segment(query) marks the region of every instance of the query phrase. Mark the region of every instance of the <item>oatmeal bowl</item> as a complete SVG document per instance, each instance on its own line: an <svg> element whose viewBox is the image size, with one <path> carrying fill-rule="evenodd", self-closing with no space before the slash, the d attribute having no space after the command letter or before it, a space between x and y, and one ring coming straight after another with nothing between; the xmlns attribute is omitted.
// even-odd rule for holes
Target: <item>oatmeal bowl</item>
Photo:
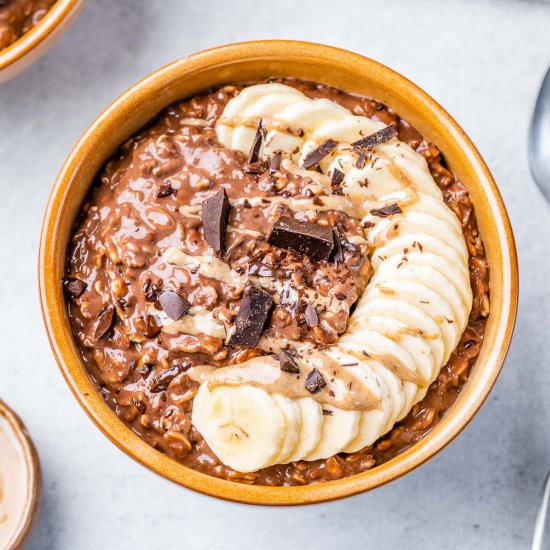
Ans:
<svg viewBox="0 0 550 550"><path fill-rule="evenodd" d="M71 390L92 420L120 449L155 472L186 487L220 498L255 504L302 504L331 500L369 490L409 472L439 451L462 430L485 400L502 366L512 333L517 299L517 264L511 228L498 191L480 155L452 118L425 93L395 72L367 58L328 46L290 41L261 41L224 46L196 54L160 69L127 91L99 116L69 155L52 190L42 229L39 264L40 293L44 320L55 357Z"/></svg>
<svg viewBox="0 0 550 550"><path fill-rule="evenodd" d="M0 0L0 84L15 76L36 61L54 44L73 21L84 3L84 0Z"/></svg>

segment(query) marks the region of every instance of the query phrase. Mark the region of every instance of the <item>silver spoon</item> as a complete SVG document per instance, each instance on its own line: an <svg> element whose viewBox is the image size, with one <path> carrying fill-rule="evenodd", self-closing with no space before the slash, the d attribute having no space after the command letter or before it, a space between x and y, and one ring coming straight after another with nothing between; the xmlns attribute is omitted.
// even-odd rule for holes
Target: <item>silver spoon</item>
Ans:
<svg viewBox="0 0 550 550"><path fill-rule="evenodd" d="M537 184L543 193L546 199L550 202L550 68L542 84L535 107L531 123L529 139L529 155L531 172Z"/></svg>
<svg viewBox="0 0 550 550"><path fill-rule="evenodd" d="M531 124L529 136L529 156L531 173L546 199L550 202L550 68L543 81L536 103ZM538 510L532 544L532 550L542 550L547 511L550 498L550 471L544 483L541 501Z"/></svg>
<svg viewBox="0 0 550 550"><path fill-rule="evenodd" d="M547 476L543 487L542 496L537 515L531 550L542 550L544 546L542 546L545 528L546 518L550 496L550 471Z"/></svg>

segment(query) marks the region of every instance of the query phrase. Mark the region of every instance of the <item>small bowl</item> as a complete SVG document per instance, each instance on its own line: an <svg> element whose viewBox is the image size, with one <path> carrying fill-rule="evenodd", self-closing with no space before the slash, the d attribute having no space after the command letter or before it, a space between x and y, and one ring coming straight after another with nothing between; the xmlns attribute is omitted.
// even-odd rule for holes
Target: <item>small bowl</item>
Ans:
<svg viewBox="0 0 550 550"><path fill-rule="evenodd" d="M84 0L58 0L39 22L25 34L8 47L0 50L0 84L15 76L36 61L52 47L62 34L71 24L84 4Z"/></svg>
<svg viewBox="0 0 550 550"><path fill-rule="evenodd" d="M402 76L377 62L353 53L322 45L292 41L256 41L219 47L192 55L164 67L136 84L111 104L93 123L78 142L63 166L50 196L41 234L39 265L40 294L44 321L53 351L64 377L82 407L108 438L130 456L152 470L181 485L209 495L246 503L277 505L303 504L332 500L366 491L399 477L420 465L444 447L466 426L486 398L501 369L511 337L516 313L518 282L516 252L509 220L497 188L478 151L453 119L428 95ZM491 270L491 309L482 350L468 381L456 401L438 425L420 441L395 458L369 471L350 477L326 483L295 487L250 486L205 475L187 467L153 449L126 426L107 405L96 390L83 366L71 333L61 282L65 263L65 256L74 221L98 170L117 148L167 105L210 88L229 83L258 80L272 76L291 76L333 85L347 91L376 98L392 108L440 148L450 167L467 188L474 203Z"/></svg>
<svg viewBox="0 0 550 550"><path fill-rule="evenodd" d="M0 400L0 432L6 436L11 446L21 459L18 468L22 469L16 473L12 473L7 480L3 472L4 464L0 455L0 546L6 550L13 550L22 548L37 515L42 491L42 481L39 460L34 446L26 429L21 420L5 403ZM15 504L12 500L10 508L7 495L13 495L13 489L21 491L20 497ZM14 480L19 478L21 482L14 487Z"/></svg>

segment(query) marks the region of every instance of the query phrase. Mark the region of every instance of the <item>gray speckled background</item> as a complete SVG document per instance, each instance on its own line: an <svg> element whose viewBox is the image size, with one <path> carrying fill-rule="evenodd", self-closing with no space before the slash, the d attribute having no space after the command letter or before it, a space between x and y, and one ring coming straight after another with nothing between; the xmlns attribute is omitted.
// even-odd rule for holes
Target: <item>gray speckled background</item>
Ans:
<svg viewBox="0 0 550 550"><path fill-rule="evenodd" d="M44 59L14 80L0 87L0 184L4 195L0 203L0 395L20 412L34 438L43 462L45 496L39 521L29 545L30 549L131 548L292 548L379 547L496 549L529 547L540 484L550 462L550 355L548 344L550 320L550 210L528 174L526 140L530 113L540 82L550 61L550 3L507 0L478 0L290 1L264 2L90 0L73 27ZM496 388L479 414L457 440L422 468L378 490L336 503L291 509L255 508L221 502L181 489L139 466L111 445L87 418L70 394L53 361L41 322L36 287L36 253L41 218L51 184L71 146L104 106L139 78L175 58L221 43L257 38L291 38L323 42L366 54L402 72L440 101L468 132L490 165L508 207L516 235L521 267L520 311L513 345Z"/></svg>

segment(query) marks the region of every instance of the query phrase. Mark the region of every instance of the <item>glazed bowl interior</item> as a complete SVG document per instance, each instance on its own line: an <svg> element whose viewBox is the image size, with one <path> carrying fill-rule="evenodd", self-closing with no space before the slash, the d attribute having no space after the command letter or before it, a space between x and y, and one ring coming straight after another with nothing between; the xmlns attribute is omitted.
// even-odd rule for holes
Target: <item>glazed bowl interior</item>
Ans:
<svg viewBox="0 0 550 550"><path fill-rule="evenodd" d="M57 0L40 21L26 33L5 49L0 50L0 84L15 76L35 61L48 50L70 25L83 5L85 0Z"/></svg>
<svg viewBox="0 0 550 550"><path fill-rule="evenodd" d="M266 41L230 45L199 53L167 66L141 81L115 101L88 129L68 158L59 175L49 200L41 238L39 269L41 297L44 319L54 353L68 384L90 417L113 442L132 457L156 472L184 486L214 496L236 501L260 504L300 504L331 500L368 490L400 476L421 464L447 444L468 423L488 394L501 368L510 340L515 316L517 289L517 265L511 228L498 191L487 168L474 146L447 113L430 97L402 76L367 58L331 47L291 41ZM118 419L96 391L83 366L71 334L61 283L67 246L75 218L98 170L124 140L131 136L167 105L208 89L230 83L260 80L271 76L292 77L328 84L350 92L376 98L393 109L439 147L451 169L465 185L473 200L491 271L491 309L482 350L468 381L455 403L438 425L423 439L397 457L369 471L347 478L320 484L296 487L270 487L245 485L219 479L195 471L163 455L144 442Z"/></svg>

